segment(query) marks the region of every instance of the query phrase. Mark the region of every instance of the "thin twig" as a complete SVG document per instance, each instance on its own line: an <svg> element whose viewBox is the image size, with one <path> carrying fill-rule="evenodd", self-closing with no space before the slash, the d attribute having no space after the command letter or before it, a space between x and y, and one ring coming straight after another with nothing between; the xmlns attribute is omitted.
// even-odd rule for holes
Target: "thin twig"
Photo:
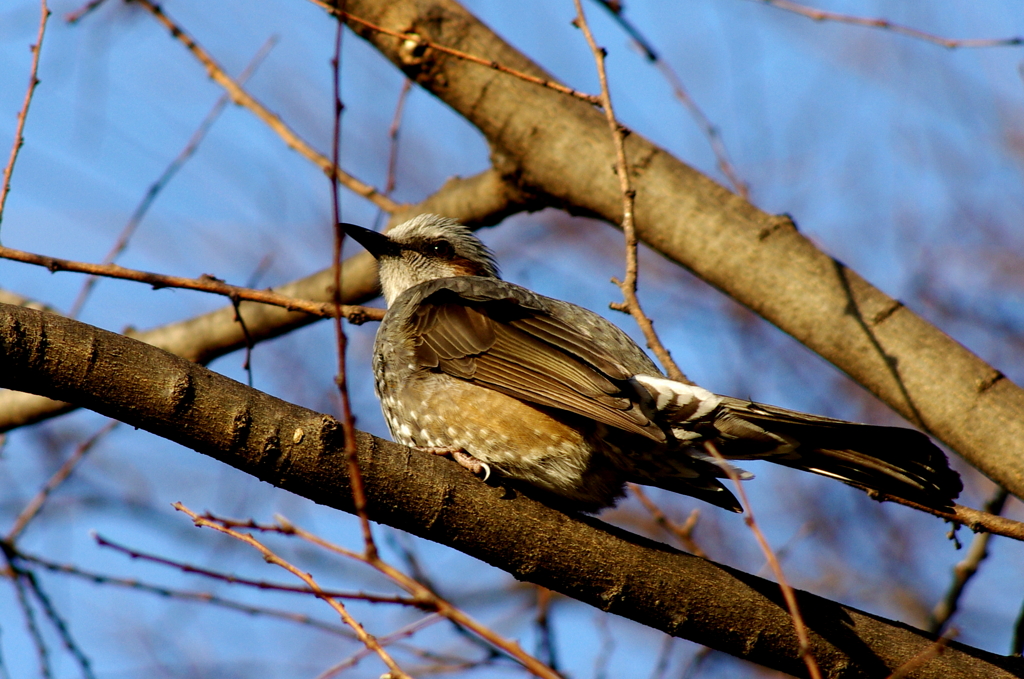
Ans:
<svg viewBox="0 0 1024 679"><path fill-rule="evenodd" d="M951 628L938 639L913 657L901 665L886 678L889 679L903 679L928 662L942 654L950 641L960 633L955 628Z"/></svg>
<svg viewBox="0 0 1024 679"><path fill-rule="evenodd" d="M611 633L609 629L608 616L602 615L596 619L596 625L598 628L599 638L598 642L599 650L594 659L594 667L593 676L597 679L608 679L609 674L608 670L615 648L615 638Z"/></svg>
<svg viewBox="0 0 1024 679"><path fill-rule="evenodd" d="M405 626L386 636L377 639L381 646L387 646L400 639L408 637L425 628L445 618L436 613L432 613ZM362 648L351 656L320 673L315 679L330 679L345 670L353 667L364 658L371 653L370 649Z"/></svg>
<svg viewBox="0 0 1024 679"><path fill-rule="evenodd" d="M35 617L35 613L31 606L21 572L9 561L12 572L11 579L16 592L18 602L25 618L27 629L36 649L39 660L39 674L44 679L51 679L52 675L50 666L49 653Z"/></svg>
<svg viewBox="0 0 1024 679"><path fill-rule="evenodd" d="M267 290L257 290L228 284L219 279L207 274L194 279L129 269L116 264L96 264L74 261L37 254L0 246L0 258L46 267L52 272L63 271L83 273L144 283L150 285L155 289L166 288L178 288L194 290L242 300L267 304L322 317L333 317L338 308L332 303L319 303L294 298ZM383 310L351 305L342 305L339 312L351 322L357 324L370 320L381 320L384 314Z"/></svg>
<svg viewBox="0 0 1024 679"><path fill-rule="evenodd" d="M400 92L388 134L389 140L389 156L385 189L385 194L390 196L395 188L396 182L399 135L405 104L411 91L412 80L405 78Z"/></svg>
<svg viewBox="0 0 1024 679"><path fill-rule="evenodd" d="M680 674L680 679L692 679L697 676L704 662L710 657L716 653L712 648L705 646L698 649L691 657L689 661Z"/></svg>
<svg viewBox="0 0 1024 679"><path fill-rule="evenodd" d="M534 675L548 679L560 679L560 675L523 650L517 642L500 636L488 627L478 622L419 582L388 564L375 555L371 558L357 555L350 551L328 542L319 537L282 520L278 517L283 532L291 533L311 543L336 553L360 560L382 573L415 598L427 602L440 614L451 621L470 630L496 647L502 649L518 661Z"/></svg>
<svg viewBox="0 0 1024 679"><path fill-rule="evenodd" d="M3 540L9 544L13 544L30 522L37 515L52 492L66 480L78 464L97 442L105 436L120 423L115 420L111 420L88 439L77 446L75 450L25 507L15 520L12 527Z"/></svg>
<svg viewBox="0 0 1024 679"><path fill-rule="evenodd" d="M659 525L665 530L676 537L687 551L696 556L707 559L707 555L694 540L692 534L700 515L699 509L693 509L682 526L667 517L661 509L646 493L641 486L629 482L628 487L639 500Z"/></svg>
<svg viewBox="0 0 1024 679"><path fill-rule="evenodd" d="M247 614L281 619L313 627L317 629L349 638L355 637L347 628L321 621L307 615L281 610L249 605L220 597L212 593L175 589L146 583L133 578L122 578L83 570L74 565L58 563L18 551L14 555L17 560L32 563L53 572L80 578L98 585L108 585L150 593L161 597L213 605ZM301 593L313 593L303 587ZM238 583L237 578L233 582Z"/></svg>
<svg viewBox="0 0 1024 679"><path fill-rule="evenodd" d="M581 29L594 56L601 87L601 104L610 128L616 153L616 170L619 180L623 206L622 228L625 236L626 258L626 275L624 281L612 280L619 286L625 302L610 304L611 308L629 313L641 328L648 346L657 357L671 378L688 384L692 384L678 367L654 331L653 323L643 312L636 294L638 265L637 254L637 238L634 222L634 204L636 193L631 184L624 143L626 132L616 119L612 105L605 66L606 51L598 46L586 20L580 0L574 0L577 14L573 24Z"/></svg>
<svg viewBox="0 0 1024 679"><path fill-rule="evenodd" d="M241 300L235 296L231 296L230 299L234 312L234 320L239 326L242 331L245 345L245 354L242 366L247 375L247 386L253 388L253 383L251 359L254 342L248 328L240 309L240 304ZM336 308L335 313L340 313Z"/></svg>
<svg viewBox="0 0 1024 679"><path fill-rule="evenodd" d="M749 199L749 189L739 176L731 162L719 129L711 121L688 92L676 71L630 21L626 18L622 4L611 0L592 0L608 11L614 19L630 37L642 52L649 62L653 63L669 84L675 97L687 110L706 138L716 159L717 166L734 190L745 199Z"/></svg>
<svg viewBox="0 0 1024 679"><path fill-rule="evenodd" d="M143 218L158 195L174 176L195 153L211 128L231 100L227 94L223 94L213 106L181 151L149 187L112 247L103 260L103 264L113 263L125 250ZM238 77L238 83L242 85L250 78L277 42L277 37L272 37L267 40ZM82 285L76 298L67 314L71 318L77 318L88 297L98 280L97 276L89 276Z"/></svg>
<svg viewBox="0 0 1024 679"><path fill-rule="evenodd" d="M999 39L955 39L945 38L913 28L894 23L884 19L859 17L816 9L787 0L751 0L760 4L764 4L801 15L816 21L831 21L886 30L909 37L926 41L951 49L960 48L979 48L1017 46L1024 44L1024 38L1018 37Z"/></svg>
<svg viewBox="0 0 1024 679"><path fill-rule="evenodd" d="M540 585L534 585L536 596L536 611L535 623L537 630L537 655L544 655L544 662L554 670L558 672L557 647L551 622L551 609L555 594L549 589Z"/></svg>
<svg viewBox="0 0 1024 679"><path fill-rule="evenodd" d="M501 649L519 662L532 674L547 679L560 679L560 675L523 650L517 642L504 638L451 604L424 585L388 564L375 555L371 558L354 553L293 525L278 516L279 525L269 529L288 534L292 534L306 541L338 554L362 561L390 579L407 592L415 599L424 602L453 623L470 630L497 648ZM260 525L259 530L268 529Z"/></svg>
<svg viewBox="0 0 1024 679"><path fill-rule="evenodd" d="M366 497L362 475L359 465L355 423L347 383L346 356L347 339L340 317L342 281L342 258L345 233L341 223L340 195L337 182L332 177L331 184L334 243L332 265L334 283L332 301L338 311L334 324L337 348L338 372L335 379L341 402L342 417L341 421L345 444L344 449L354 507L360 524L367 558L376 558L377 550L366 508ZM341 132L341 117L344 107L341 98L341 54L344 25L342 19L336 19L334 54L331 62L333 77L333 113L332 160L337 166L340 156Z"/></svg>
<svg viewBox="0 0 1024 679"><path fill-rule="evenodd" d="M687 91L681 79L669 63L660 58L655 64L658 69L669 83L674 95L688 111L706 138L716 159L718 169L725 177L735 192L745 199L749 199L749 187L740 177L731 161L719 128L710 119Z"/></svg>
<svg viewBox="0 0 1024 679"><path fill-rule="evenodd" d="M389 143L388 166L384 194L390 197L396 187L397 177L398 142L404 108L412 88L412 79L406 78L403 82L396 105L395 110L388 134ZM373 230L379 230L384 216L384 211L378 211L374 221Z"/></svg>
<svg viewBox="0 0 1024 679"><path fill-rule="evenodd" d="M424 608L433 610L457 625L464 627L521 663L529 672L546 679L562 679L560 675L523 650L517 642L504 638L451 604L421 583L385 562L376 553L371 557L329 542L292 524L282 517L277 516L277 525L264 525L249 521L242 522L208 515L203 516L207 521L214 521L226 528L241 528L295 536L317 546L340 555L366 564L381 573L405 591Z"/></svg>
<svg viewBox="0 0 1024 679"><path fill-rule="evenodd" d="M282 558L249 534L239 532L220 523L193 512L180 503L174 503L174 508L188 515L197 527L205 527L230 536L256 549L268 563L278 566L291 573L305 583L315 595L333 608L347 625L351 627L361 642L381 659L391 671L391 679L412 679L398 665L379 643L373 635L369 634L357 620L353 618L342 603L320 588L312 576Z"/></svg>
<svg viewBox="0 0 1024 679"><path fill-rule="evenodd" d="M358 24L376 32L397 38L403 41L403 51L410 55L411 59L422 59L422 52L429 48L457 58L487 67L537 85L565 94L592 104L601 105L600 97L584 93L556 82L525 73L491 60L486 59L433 42L415 33L388 29L351 14L330 4L327 0L310 0L315 4L335 16Z"/></svg>
<svg viewBox="0 0 1024 679"><path fill-rule="evenodd" d="M55 607L49 597L42 589L34 573L29 570L22 570L21 572L28 585L47 617L58 633L65 648L75 659L78 664L85 679L96 679L91 667L91 662L72 637L67 624Z"/></svg>
<svg viewBox="0 0 1024 679"><path fill-rule="evenodd" d="M346 173L329 159L317 152L278 116L270 111L245 90L190 36L167 16L160 7L149 0L132 0L136 4L145 8L206 67L209 77L228 92L233 102L250 110L284 140L287 145L318 166L328 177L334 177L351 191L365 198L392 215L403 207L381 194L377 189Z"/></svg>
<svg viewBox="0 0 1024 679"><path fill-rule="evenodd" d="M659 652L657 661L651 675L651 679L663 679L666 675L671 659L671 654L674 648L674 643L676 638L667 634L663 638L661 650Z"/></svg>
<svg viewBox="0 0 1024 679"><path fill-rule="evenodd" d="M981 533L975 536L965 557L953 568L953 580L944 598L937 604L929 617L928 631L938 634L948 623L957 610L961 596L968 582L976 573L980 565L988 555L988 544L992 533ZM985 511L996 516L1001 513L1009 495L1006 489L999 487L985 505Z"/></svg>
<svg viewBox="0 0 1024 679"><path fill-rule="evenodd" d="M985 532L1006 537L1020 541L1024 541L1024 523L954 503L952 511L945 511L926 506L901 498L884 495L879 495L873 499L884 502L891 502L913 508L936 516L956 525L963 525L978 533Z"/></svg>
<svg viewBox="0 0 1024 679"><path fill-rule="evenodd" d="M94 538L99 546L108 548L126 555L130 558L172 567L184 572L230 583L251 587L255 589L307 595L318 595L317 591L310 588L248 579L227 574L139 551L114 542L95 533ZM320 590L320 594L335 598L408 606L423 608L421 602L411 598L388 595L378 595L349 592Z"/></svg>
<svg viewBox="0 0 1024 679"><path fill-rule="evenodd" d="M73 25L100 6L105 0L91 0L78 9L66 14L64 18L66 22Z"/></svg>
<svg viewBox="0 0 1024 679"><path fill-rule="evenodd" d="M799 610L794 590L789 584L778 560L757 523L741 480L732 466L728 464L711 440L703 442L706 449L718 462L735 486L744 510L744 521L752 532L775 576L790 614L798 640L800 655L812 679L821 679L821 672L812 652L806 625Z"/></svg>
<svg viewBox="0 0 1024 679"><path fill-rule="evenodd" d="M20 150L24 143L23 133L30 105L36 88L40 81L37 77L41 49L48 19L51 13L45 0L41 0L41 14L36 43L30 46L32 57L28 87L23 102L22 107L18 113L14 139L8 161L5 167L0 185L0 223L2 223L5 204L10 191L11 179L16 161Z"/></svg>

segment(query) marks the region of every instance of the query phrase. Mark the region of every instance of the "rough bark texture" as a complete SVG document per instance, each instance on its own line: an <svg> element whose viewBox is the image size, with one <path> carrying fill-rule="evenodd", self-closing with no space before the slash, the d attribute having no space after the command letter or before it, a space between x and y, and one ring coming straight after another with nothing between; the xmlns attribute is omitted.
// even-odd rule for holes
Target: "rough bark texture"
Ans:
<svg viewBox="0 0 1024 679"><path fill-rule="evenodd" d="M635 133L626 139L636 192L636 229L642 240L798 339L851 376L911 421L943 441L991 478L1024 499L1024 391L925 320L868 283L803 237L788 218L766 214ZM589 104L496 71L430 50L411 49L403 40L373 32L355 21L348 25L409 75L481 130L491 144L495 167L526 189L565 209L619 223L622 203L614 171L615 159L611 138L601 113ZM414 32L424 38L535 75L553 79L452 0L348 0L346 11L389 29Z"/></svg>
<svg viewBox="0 0 1024 679"><path fill-rule="evenodd" d="M359 434L359 455L372 519L456 548L513 574L605 610L756 663L797 675L803 674L792 626L775 584L683 553L606 525L594 518L567 515L505 488L486 485L452 462ZM207 454L261 479L325 505L352 512L340 425L332 418L284 402L142 342L37 310L0 304L0 385L79 404ZM935 639L922 631L801 592L800 605L810 629L815 656L827 677L882 677L930 646ZM1024 659L1002 657L956 643L910 676L920 679L1002 679L1024 674Z"/></svg>

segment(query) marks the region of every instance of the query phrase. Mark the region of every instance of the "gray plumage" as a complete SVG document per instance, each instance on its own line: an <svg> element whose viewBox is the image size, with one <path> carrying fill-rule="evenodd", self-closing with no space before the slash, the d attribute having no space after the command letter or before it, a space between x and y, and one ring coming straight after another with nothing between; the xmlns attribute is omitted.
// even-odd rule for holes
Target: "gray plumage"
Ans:
<svg viewBox="0 0 1024 679"><path fill-rule="evenodd" d="M526 483L575 508L591 512L614 502L629 481L691 495L728 509L740 510L735 497L718 481L727 474L705 448L708 441L728 460L761 459L835 478L873 494L895 496L937 508L949 508L962 486L941 452L924 434L908 429L855 424L731 398L665 378L646 354L621 330L593 312L501 280L491 253L471 232L453 220L423 214L383 235L347 224L346 231L377 258L388 311L378 331L374 352L375 387L394 440L404 444L451 454L465 466Z"/></svg>

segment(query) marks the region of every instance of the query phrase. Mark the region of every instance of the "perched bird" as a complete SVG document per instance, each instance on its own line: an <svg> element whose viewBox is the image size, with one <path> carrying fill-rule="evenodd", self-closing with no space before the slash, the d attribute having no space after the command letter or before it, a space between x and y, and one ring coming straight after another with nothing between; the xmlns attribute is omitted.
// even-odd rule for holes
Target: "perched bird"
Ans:
<svg viewBox="0 0 1024 679"><path fill-rule="evenodd" d="M730 510L741 511L736 499L721 483L727 463L712 454L709 445L727 460L760 459L834 478L878 496L893 496L936 508L949 508L963 486L941 451L924 434L910 429L856 424L714 394L702 388L667 379L644 352L620 329L591 311L501 280L492 253L467 229L452 219L426 214L395 227L386 235L346 223L346 232L378 259L381 287L389 308L376 336L373 365L376 391L395 441L452 457L468 469L527 483L563 506L590 512L615 503L628 481L690 495Z"/></svg>

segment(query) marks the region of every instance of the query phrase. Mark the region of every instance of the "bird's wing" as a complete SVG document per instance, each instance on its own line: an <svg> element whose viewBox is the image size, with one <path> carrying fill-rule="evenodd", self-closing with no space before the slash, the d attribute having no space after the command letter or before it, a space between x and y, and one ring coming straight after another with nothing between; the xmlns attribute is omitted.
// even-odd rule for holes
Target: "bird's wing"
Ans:
<svg viewBox="0 0 1024 679"><path fill-rule="evenodd" d="M472 296L463 296L451 287L443 287L423 297L409 316L407 327L411 334L419 367L439 370L454 377L476 383L531 403L573 413L659 441L665 441L665 432L648 417L647 392L637 387L630 373L607 351L591 338L535 306L531 309L528 301L539 301L532 295L517 295L522 289L500 281L478 284ZM492 286L494 295L481 294L480 287Z"/></svg>

